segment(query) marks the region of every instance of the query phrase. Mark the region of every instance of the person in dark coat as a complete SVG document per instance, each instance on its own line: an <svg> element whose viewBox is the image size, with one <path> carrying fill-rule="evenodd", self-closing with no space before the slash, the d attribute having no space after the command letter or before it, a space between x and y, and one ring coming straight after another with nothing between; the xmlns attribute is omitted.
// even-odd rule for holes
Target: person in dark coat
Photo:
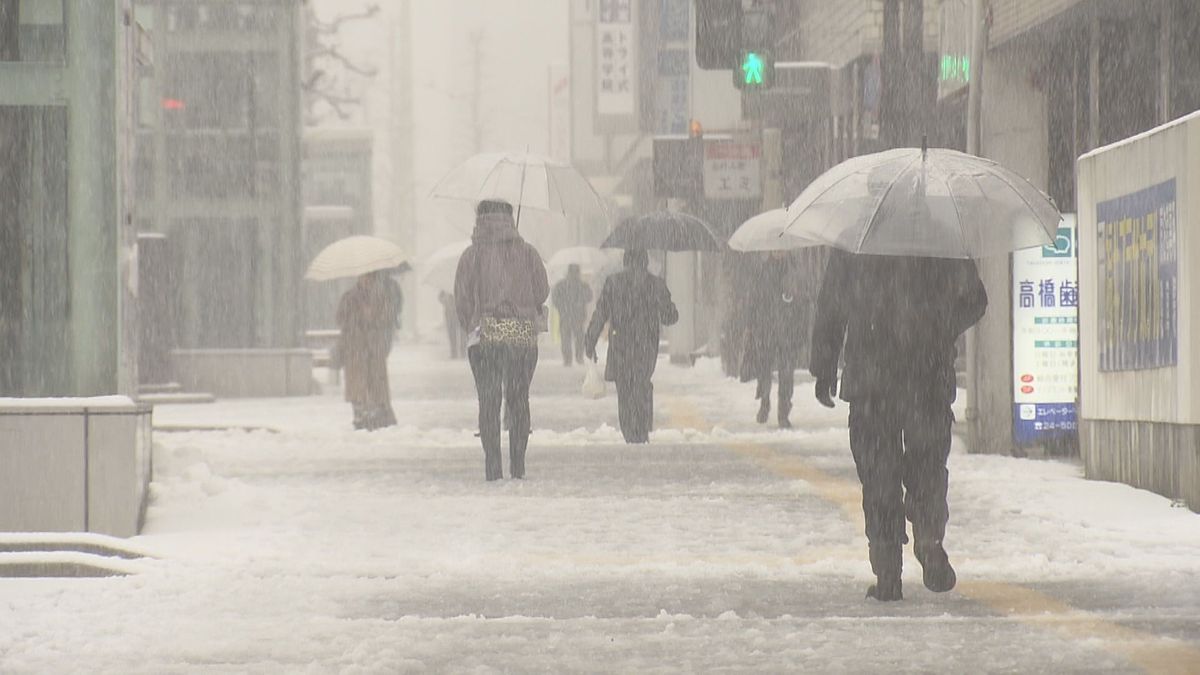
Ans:
<svg viewBox="0 0 1200 675"><path fill-rule="evenodd" d="M552 292L552 302L559 315L559 328L564 366L570 366L576 358L580 364L584 362L584 323L586 319L587 305L592 301L593 295L591 288L581 278L580 265L571 263L568 267L566 277L555 285Z"/></svg>
<svg viewBox="0 0 1200 675"><path fill-rule="evenodd" d="M924 586L937 593L953 589L957 578L942 544L947 521L947 468L956 386L954 365L957 338L980 319L986 310L987 296L974 261L942 259L853 255L835 250L829 261L820 292L813 331L810 370L816 380L816 397L824 406L834 407L833 396L838 393L837 366L845 348L840 394L849 404L850 445L862 486L864 514L872 568L877 578L867 594L881 601L902 599L901 574L903 545L907 542L905 518L913 523L914 555L922 565Z"/></svg>
<svg viewBox="0 0 1200 675"><path fill-rule="evenodd" d="M798 288L797 277L793 273L786 254L770 253L762 264L754 284L750 286L749 295L741 306L747 328L744 340L745 347L740 366L740 379L744 382L757 381L756 399L761 403L756 419L759 424L767 423L771 406L771 387L774 376L778 372L778 405L777 418L780 428L791 428L790 414L794 384L794 375L804 344L803 331L805 304L804 289Z"/></svg>
<svg viewBox="0 0 1200 675"><path fill-rule="evenodd" d="M442 306L444 319L451 359L459 359L465 354L465 339L459 323L454 295L443 291L439 291L438 299Z"/></svg>
<svg viewBox="0 0 1200 675"><path fill-rule="evenodd" d="M620 427L626 443L647 443L653 424L653 390L651 379L657 360L661 325L673 325L678 319L678 313L664 280L651 274L648 269L648 254L642 250L628 250L624 256L624 270L606 279L586 333L586 352L588 357L597 360L596 346L605 325L609 324L608 345L605 379L616 384Z"/></svg>
<svg viewBox="0 0 1200 675"><path fill-rule="evenodd" d="M505 201L485 200L478 203L476 222L471 244L460 258L456 273L454 298L460 327L469 335L467 352L478 394L480 436L485 455L485 478L490 481L503 477L500 447L502 400L506 410L509 434L510 474L514 479L525 477L525 457L530 428L529 389L538 359L536 323L549 294L546 271L538 252L521 238L515 226L512 206Z"/></svg>
<svg viewBox="0 0 1200 675"><path fill-rule="evenodd" d="M390 352L401 308L398 284L384 271L360 275L356 284L342 296L337 310L336 319L340 329L338 351L345 374L345 399L352 404L355 428L371 430L394 425L396 420L391 404L386 359Z"/></svg>

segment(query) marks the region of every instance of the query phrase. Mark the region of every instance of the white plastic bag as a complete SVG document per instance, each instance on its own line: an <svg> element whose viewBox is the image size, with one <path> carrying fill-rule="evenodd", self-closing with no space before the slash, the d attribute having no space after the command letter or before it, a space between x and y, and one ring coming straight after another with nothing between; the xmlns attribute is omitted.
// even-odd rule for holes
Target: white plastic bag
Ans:
<svg viewBox="0 0 1200 675"><path fill-rule="evenodd" d="M592 360L587 360L585 373L581 389L583 396L589 399L599 399L605 397L607 390L607 384L604 379L603 373L598 364Z"/></svg>

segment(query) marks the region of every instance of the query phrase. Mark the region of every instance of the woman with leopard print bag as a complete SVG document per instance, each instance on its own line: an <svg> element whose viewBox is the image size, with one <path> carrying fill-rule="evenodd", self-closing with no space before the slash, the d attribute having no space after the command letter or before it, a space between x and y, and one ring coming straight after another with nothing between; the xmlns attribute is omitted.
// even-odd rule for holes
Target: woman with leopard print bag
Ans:
<svg viewBox="0 0 1200 675"><path fill-rule="evenodd" d="M501 451L501 402L506 406L509 426L510 474L514 479L525 477L525 454L530 431L529 388L537 362L537 326L550 291L546 271L540 256L533 247L522 239L515 226L512 205L501 200L484 200L478 204L472 242L459 260L455 283L456 310L461 327L468 335L468 357L475 380L479 404L479 432L485 456L485 477L489 482L503 477Z"/></svg>

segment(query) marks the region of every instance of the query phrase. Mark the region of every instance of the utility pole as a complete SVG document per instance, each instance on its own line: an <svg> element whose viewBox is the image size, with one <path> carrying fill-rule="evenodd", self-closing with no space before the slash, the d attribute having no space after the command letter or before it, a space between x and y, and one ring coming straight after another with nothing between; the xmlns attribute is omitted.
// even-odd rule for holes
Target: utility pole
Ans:
<svg viewBox="0 0 1200 675"><path fill-rule="evenodd" d="M408 0L401 0L398 5L393 38L389 43L390 89L390 177L392 182L390 212L393 235L408 254L413 255L418 251L418 235L416 224L413 132L414 128L413 91L412 3ZM402 323L406 333L416 337L419 318L418 290L414 274L402 276L403 291L408 301L404 303Z"/></svg>
<svg viewBox="0 0 1200 675"><path fill-rule="evenodd" d="M987 33L985 0L972 0L971 13L972 38L969 69L967 113L967 154L980 156L982 151L982 115L983 67L986 50ZM966 337L967 387L967 397L965 414L968 426L969 451L980 452L990 445L985 438L979 415L979 406L981 381L980 343L979 328L977 324L968 330Z"/></svg>

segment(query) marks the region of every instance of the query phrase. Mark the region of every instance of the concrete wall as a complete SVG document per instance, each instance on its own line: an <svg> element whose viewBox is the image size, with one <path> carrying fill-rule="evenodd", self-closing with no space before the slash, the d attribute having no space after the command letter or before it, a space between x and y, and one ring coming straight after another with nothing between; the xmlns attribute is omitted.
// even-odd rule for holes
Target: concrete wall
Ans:
<svg viewBox="0 0 1200 675"><path fill-rule="evenodd" d="M304 396L313 394L312 365L312 352L306 349L190 349L173 351L172 358L175 374L185 390L209 392L219 397L271 397Z"/></svg>
<svg viewBox="0 0 1200 675"><path fill-rule="evenodd" d="M985 68L982 154L1010 168L1028 179L1039 188L1045 190L1048 182L1048 121L1045 95L1032 86L1024 75L1029 65L1038 59L1034 49L996 51L989 54ZM975 329L977 342L974 366L976 371L972 401L967 413L971 422L971 452L1009 454L1012 450L1012 387L1011 263L1008 254L979 260L979 269L989 297L988 311Z"/></svg>
<svg viewBox="0 0 1200 675"><path fill-rule="evenodd" d="M0 399L0 494L4 494L4 508L0 510L0 531L93 532L125 537L136 535L141 527L151 475L151 408L137 405L124 396L86 399Z"/></svg>
<svg viewBox="0 0 1200 675"><path fill-rule="evenodd" d="M1186 499L1190 507L1200 511L1200 346L1194 338L1200 316L1200 175L1200 112L1081 157L1077 166L1079 214L1080 382L1081 449L1088 477L1122 481L1172 497ZM1175 313L1175 360L1136 366L1103 362L1102 351L1113 348L1113 334L1107 332L1101 314L1126 317L1125 312L1139 312L1161 295L1152 281L1148 293L1118 295L1120 304L1108 299L1100 258L1104 254L1101 221L1101 205L1174 180L1175 246L1156 246L1153 253L1140 251L1135 285L1141 288L1143 275L1165 260L1162 254L1174 255L1178 304ZM1153 244L1169 241L1169 228L1161 227L1172 212L1169 205L1154 207ZM1118 331L1117 344L1127 344L1141 336ZM1162 316L1171 316L1170 303L1162 305Z"/></svg>

